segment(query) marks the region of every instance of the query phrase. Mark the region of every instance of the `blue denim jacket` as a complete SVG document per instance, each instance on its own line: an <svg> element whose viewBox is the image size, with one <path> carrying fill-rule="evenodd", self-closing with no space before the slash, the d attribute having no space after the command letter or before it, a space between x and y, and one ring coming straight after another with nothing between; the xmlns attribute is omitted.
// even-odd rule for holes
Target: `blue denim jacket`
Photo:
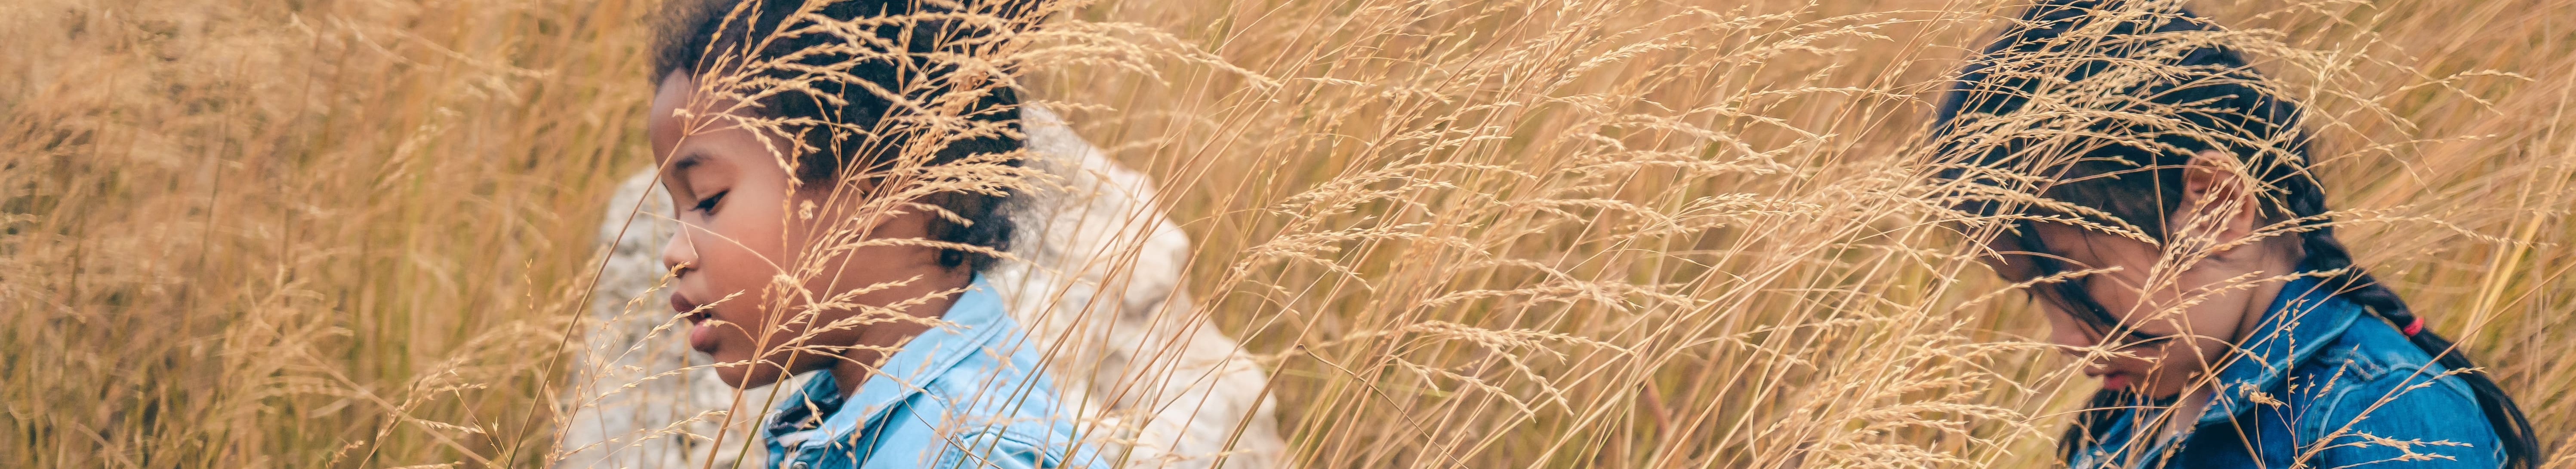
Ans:
<svg viewBox="0 0 2576 469"><path fill-rule="evenodd" d="M979 275L941 319L946 323L916 336L894 354L851 395L844 399L828 371L814 377L768 418L761 433L769 451L769 467L782 469L1005 468L1082 467L1068 462L1077 445L1068 409L1061 406L1020 326L1006 314L991 286Z"/></svg>
<svg viewBox="0 0 2576 469"><path fill-rule="evenodd" d="M2257 327L2239 345L2238 353L2221 362L2209 405L2190 430L2164 439L2137 436L2138 420L2162 417L2170 401L2119 411L2098 443L2076 450L2075 468L2146 467L2195 468L2497 468L2504 459L2499 441L2469 389L2389 324L2356 304L2333 296L2314 277L2288 282Z"/></svg>

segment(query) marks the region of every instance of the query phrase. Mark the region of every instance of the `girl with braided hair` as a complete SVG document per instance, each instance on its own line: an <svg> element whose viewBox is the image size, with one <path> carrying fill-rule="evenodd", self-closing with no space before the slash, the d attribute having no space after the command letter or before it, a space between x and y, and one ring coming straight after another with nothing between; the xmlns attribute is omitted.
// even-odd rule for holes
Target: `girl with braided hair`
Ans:
<svg viewBox="0 0 2576 469"><path fill-rule="evenodd" d="M2062 455L2072 467L2533 467L2539 448L2521 411L2493 380L2386 285L2375 280L2337 237L2298 110L2228 45L2230 34L2169 0L2044 1L2032 7L1969 64L1937 108L1931 139L1946 199L1984 223L1974 239L1990 235L1988 265L2026 287L2052 324L2052 339L2083 358L2085 374L2101 377L2103 386L2061 441Z"/></svg>

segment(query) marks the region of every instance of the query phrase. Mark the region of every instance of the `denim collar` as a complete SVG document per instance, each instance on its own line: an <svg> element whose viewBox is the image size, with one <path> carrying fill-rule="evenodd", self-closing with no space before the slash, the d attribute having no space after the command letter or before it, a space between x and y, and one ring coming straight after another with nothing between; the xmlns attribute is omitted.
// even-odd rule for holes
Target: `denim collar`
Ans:
<svg viewBox="0 0 2576 469"><path fill-rule="evenodd" d="M2318 277L2301 277L2287 282L2254 328L2234 346L2236 352L2223 359L2212 381L2211 401L2188 430L2154 440L2140 455L2163 455L2170 446L2185 439L2200 428L2228 422L2266 402L2281 403L2287 396L2271 395L2295 367L2337 340L2364 312L2360 306L2334 295ZM2160 417L2179 399L2152 399L2139 403L2149 416ZM2132 419L2122 419L2110 432L2116 435L2136 431ZM2089 459L2077 462L2074 467L2096 467ZM2106 448L2108 454L2123 454L2121 448Z"/></svg>
<svg viewBox="0 0 2576 469"><path fill-rule="evenodd" d="M2318 277L2301 277L2285 284L2263 318L2236 346L2237 352L2224 361L2215 378L2210 405L2197 420L2195 427L2226 421L2265 402L2280 403L2287 396L2272 395L2296 364L2302 363L2330 344L2335 343L2364 312L2362 307L2338 296Z"/></svg>
<svg viewBox="0 0 2576 469"><path fill-rule="evenodd" d="M897 404L918 393L965 358L994 341L1007 327L1002 302L982 275L976 275L968 288L939 319L940 323L909 340L872 372L854 394L845 398L838 391L836 380L827 370L820 371L785 402L784 406L768 420L767 434L781 447L820 446L854 436L865 424L876 420ZM823 414L819 424L813 423L813 414Z"/></svg>

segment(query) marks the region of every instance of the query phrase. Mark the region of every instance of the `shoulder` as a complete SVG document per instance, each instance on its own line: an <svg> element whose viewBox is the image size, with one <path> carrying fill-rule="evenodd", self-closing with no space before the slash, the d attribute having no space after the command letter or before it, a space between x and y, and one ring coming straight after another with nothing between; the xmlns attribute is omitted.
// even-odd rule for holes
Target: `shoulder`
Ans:
<svg viewBox="0 0 2576 469"><path fill-rule="evenodd" d="M2326 344L2298 370L2302 376L2329 371L2329 378L2340 376L2344 380L2377 381L2392 372L2410 373L2427 368L2440 369L2429 354L2417 347L2394 328L2365 314L2340 334L2333 337L2331 343Z"/></svg>
<svg viewBox="0 0 2576 469"><path fill-rule="evenodd" d="M1028 375L1012 372L1012 367L976 369L1001 362L969 360L948 372L920 384L920 390L904 398L875 422L874 438L853 448L861 454L874 453L861 468L1036 468L1079 467L1063 463L1076 447L1072 425L1054 395Z"/></svg>
<svg viewBox="0 0 2576 469"><path fill-rule="evenodd" d="M1016 331L1007 331L977 346L946 372L923 384L921 392L908 398L902 424L929 430L930 444L937 448L934 468L1017 467L1066 467L1065 456L1079 446L1074 442L1073 410L1065 407L1036 353ZM1002 327L1017 327L1003 320Z"/></svg>
<svg viewBox="0 0 2576 469"><path fill-rule="evenodd" d="M902 418L912 420L902 424L925 432L926 444L934 455L932 468L1038 468L1083 467L1065 463L1080 447L1067 412L1058 407L1056 397L1034 383L997 383L974 390L934 385L930 391L914 396Z"/></svg>
<svg viewBox="0 0 2576 469"><path fill-rule="evenodd" d="M2311 395L2315 407L2304 413L2302 426L2315 440L2310 451L2330 467L2405 461L2442 461L2468 467L2490 467L2501 461L2500 444L2474 396L2462 381L2391 327L2376 320L2361 320L2293 372L2292 391Z"/></svg>
<svg viewBox="0 0 2576 469"><path fill-rule="evenodd" d="M932 468L941 469L964 468L1038 469L1043 468L1086 468L1088 464L1068 464L1067 449L1075 446L1069 441L1050 441L1060 439L1059 435L1032 434L1027 432L1001 430L959 434L945 440Z"/></svg>

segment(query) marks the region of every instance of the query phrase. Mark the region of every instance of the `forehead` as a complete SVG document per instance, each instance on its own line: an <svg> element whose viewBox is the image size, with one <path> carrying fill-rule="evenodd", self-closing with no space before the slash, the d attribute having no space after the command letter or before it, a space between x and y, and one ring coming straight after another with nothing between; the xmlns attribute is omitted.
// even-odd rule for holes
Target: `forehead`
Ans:
<svg viewBox="0 0 2576 469"><path fill-rule="evenodd" d="M2040 222L2030 224L2038 239L2050 253L2068 256L2088 254L2105 255L2132 254L2138 251L2155 251L2153 246L2127 237L2096 229L2061 223Z"/></svg>
<svg viewBox="0 0 2576 469"><path fill-rule="evenodd" d="M676 146L685 130L683 120L674 113L689 100L694 88L693 82L684 72L675 70L664 77L660 82L648 108L647 121L647 132L654 148L656 162L665 161L672 156L670 152Z"/></svg>
<svg viewBox="0 0 2576 469"><path fill-rule="evenodd" d="M664 77L657 88L647 112L647 134L653 146L655 161L666 163L672 158L698 152L681 150L680 146L712 146L734 150L747 144L762 149L757 156L767 157L761 134L748 131L741 119L716 116L720 113L736 117L747 117L742 101L726 97L709 98L690 75L682 71L674 71Z"/></svg>
<svg viewBox="0 0 2576 469"><path fill-rule="evenodd" d="M2030 255L2040 255L2097 267L2106 262L2119 262L2142 256L2153 258L2157 251L2156 246L2119 235L2074 225L2050 222L2035 222L2022 225L2022 231L2005 231L1983 241L1982 245L1988 252L1977 253L1989 263L2002 262L2025 262ZM2025 233L2037 239L2037 246L2025 245Z"/></svg>

